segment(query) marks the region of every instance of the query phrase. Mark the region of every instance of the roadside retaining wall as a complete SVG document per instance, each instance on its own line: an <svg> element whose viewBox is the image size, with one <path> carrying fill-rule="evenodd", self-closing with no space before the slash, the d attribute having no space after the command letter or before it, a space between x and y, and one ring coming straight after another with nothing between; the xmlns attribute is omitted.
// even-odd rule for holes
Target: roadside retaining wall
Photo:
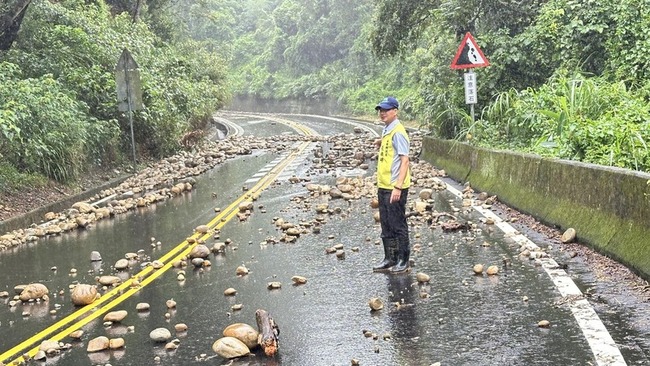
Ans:
<svg viewBox="0 0 650 366"><path fill-rule="evenodd" d="M537 218L543 223L557 226L564 230L572 226L576 231L578 239L604 254L626 265L645 279L650 279L650 174L623 169L541 157L535 155L485 149L458 142L424 137L421 158L445 171L452 178L461 182L469 182L474 189L498 196L499 201Z"/></svg>

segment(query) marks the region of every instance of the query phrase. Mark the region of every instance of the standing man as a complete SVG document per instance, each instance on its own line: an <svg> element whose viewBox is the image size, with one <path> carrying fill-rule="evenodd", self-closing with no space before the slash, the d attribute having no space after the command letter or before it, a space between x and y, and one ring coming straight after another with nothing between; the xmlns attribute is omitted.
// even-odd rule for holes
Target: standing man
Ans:
<svg viewBox="0 0 650 366"><path fill-rule="evenodd" d="M411 181L409 165L409 139L404 127L397 118L399 103L395 97L387 97L377 104L375 108L385 126L382 133L382 138L375 141L375 145L379 147L377 170L377 179L381 234L384 250L384 261L373 267L373 271L389 271L395 274L409 271L410 245L408 227L406 216L406 205L409 185Z"/></svg>

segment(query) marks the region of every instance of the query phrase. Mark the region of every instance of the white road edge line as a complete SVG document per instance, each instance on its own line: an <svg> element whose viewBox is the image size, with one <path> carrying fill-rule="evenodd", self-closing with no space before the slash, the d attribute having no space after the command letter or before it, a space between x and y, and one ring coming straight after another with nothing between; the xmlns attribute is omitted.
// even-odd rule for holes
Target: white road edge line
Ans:
<svg viewBox="0 0 650 366"><path fill-rule="evenodd" d="M623 366L627 364L613 339L593 308L584 297L581 291L567 273L561 269L556 261L548 257L534 259L539 263L549 276L562 296L580 296L580 300L567 302L595 357L597 365L610 366ZM511 238L520 245L532 251L539 250L538 246L490 210L472 204L473 208L487 218L494 220L496 226L500 228L506 236ZM463 199L462 192L446 183L447 190L460 199Z"/></svg>
<svg viewBox="0 0 650 366"><path fill-rule="evenodd" d="M225 118L220 117L216 114L214 114L213 119L217 122L222 124L226 127L228 131L227 136L242 136L244 133L244 129L237 124Z"/></svg>

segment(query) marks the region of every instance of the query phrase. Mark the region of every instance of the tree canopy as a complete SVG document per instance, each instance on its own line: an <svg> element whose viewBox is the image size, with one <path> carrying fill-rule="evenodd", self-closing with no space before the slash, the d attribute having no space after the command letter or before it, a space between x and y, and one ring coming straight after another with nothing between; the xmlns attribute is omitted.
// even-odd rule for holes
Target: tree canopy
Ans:
<svg viewBox="0 0 650 366"><path fill-rule="evenodd" d="M351 114L372 114L375 102L388 94L400 98L402 118L415 120L433 134L493 147L514 148L546 155L650 171L648 102L650 89L647 53L650 49L650 5L629 0L610 2L599 0L447 0L241 0L62 0L7 0L0 6L0 157L20 171L32 172L63 180L74 177L88 163L124 161L130 150L127 118L116 109L114 66L123 48L129 49L141 67L145 109L134 116L138 157L165 155L181 147L177 142L182 133L205 126L213 112L225 104L233 94L266 98L335 99ZM465 32L471 32L492 66L476 70L478 85L477 120L472 120L464 99L463 72L450 69L450 63Z"/></svg>

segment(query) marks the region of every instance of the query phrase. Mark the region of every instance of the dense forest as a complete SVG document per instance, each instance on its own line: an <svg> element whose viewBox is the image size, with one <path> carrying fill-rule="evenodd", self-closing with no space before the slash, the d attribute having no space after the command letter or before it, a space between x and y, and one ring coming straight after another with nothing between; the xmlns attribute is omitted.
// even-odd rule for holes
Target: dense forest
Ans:
<svg viewBox="0 0 650 366"><path fill-rule="evenodd" d="M432 134L487 146L526 151L549 156L650 171L650 155L646 141L650 138L649 100L650 2L586 0L446 0L103 0L4 0L0 6L0 181L2 190L47 178L68 182L93 165L128 163L131 149L128 115L118 110L114 66L125 47L139 64L144 108L134 113L134 132L139 159L162 157L182 148L178 141L185 132L205 128L214 112L225 105L234 94L274 99L338 99L342 114L371 115L376 101L389 94L401 99L401 118L415 121ZM472 120L464 96L463 71L453 70L449 66L465 33L471 33L492 65L477 70L478 96L476 119Z"/></svg>

